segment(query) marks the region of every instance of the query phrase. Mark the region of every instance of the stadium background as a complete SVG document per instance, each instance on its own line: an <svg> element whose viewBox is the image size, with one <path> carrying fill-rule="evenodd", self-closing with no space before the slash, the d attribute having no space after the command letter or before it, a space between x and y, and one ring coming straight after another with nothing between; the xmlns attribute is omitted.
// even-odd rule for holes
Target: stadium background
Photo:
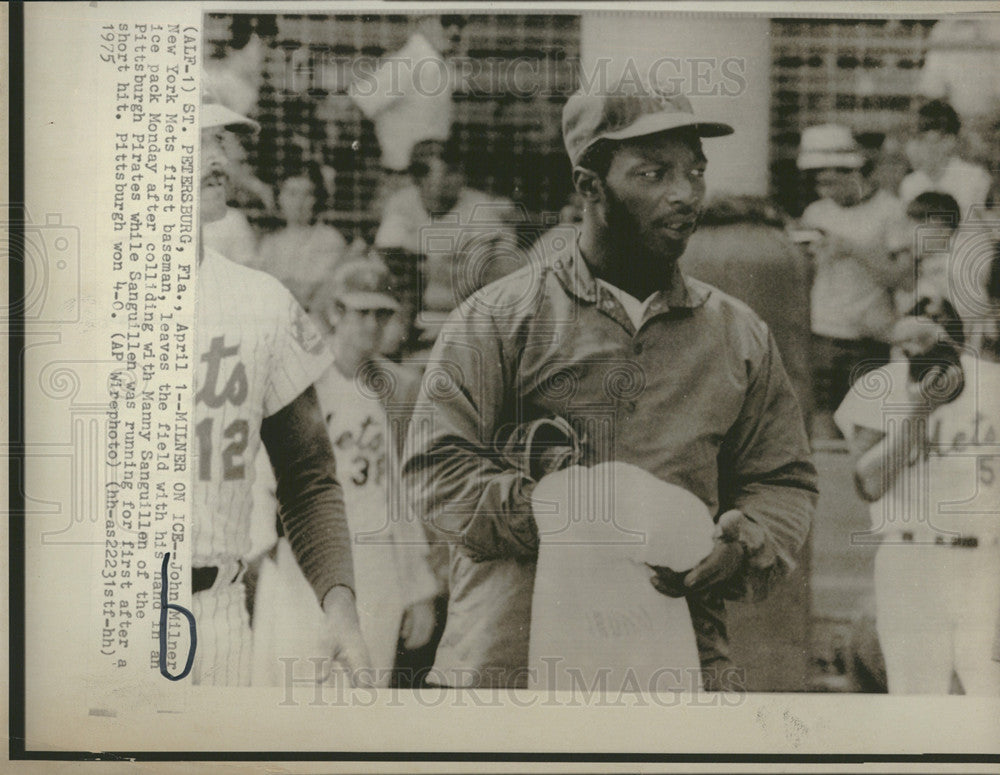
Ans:
<svg viewBox="0 0 1000 775"><path fill-rule="evenodd" d="M833 121L870 133L891 133L906 125L918 99L916 85L934 19L853 20L714 17L690 14L657 15L664 23L651 26L645 14L532 15L512 14L472 15L463 34L463 54L478 62L485 76L474 81L475 89L455 92L453 132L459 135L470 185L521 202L532 216L560 210L571 188L560 132L561 105L577 84L576 62L591 63L600 57L651 57L666 51L680 56L727 57L739 51L748 61L746 90L733 105L694 102L697 112L722 117L737 124L738 141L711 158L709 191L770 195L794 217L808 204L795 173L794 158L803 127ZM366 65L404 45L408 32L409 17L398 15L281 15L275 17L274 41L266 59L256 118L262 123L261 141L250 150L250 162L262 180L273 185L304 159L318 160L337 170L335 197L323 217L349 238L370 239L377 222L370 208L378 189L379 151L371 126L349 100L347 63ZM854 539L868 527L867 509L854 496L846 450L834 442L816 450L822 494L813 532L801 566L778 596L758 607L741 606L733 626L734 657L753 667L751 689L786 691L835 691L856 688L848 662L854 622L869 606L874 547ZM220 53L230 38L233 17L227 13L206 15L207 54ZM487 74L526 59L549 89L492 77ZM260 213L248 213L252 221L268 229Z"/></svg>

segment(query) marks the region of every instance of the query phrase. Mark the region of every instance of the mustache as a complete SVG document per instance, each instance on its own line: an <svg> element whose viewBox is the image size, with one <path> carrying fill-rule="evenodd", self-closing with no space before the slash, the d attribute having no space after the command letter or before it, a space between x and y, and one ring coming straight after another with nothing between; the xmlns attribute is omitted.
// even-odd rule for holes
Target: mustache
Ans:
<svg viewBox="0 0 1000 775"><path fill-rule="evenodd" d="M222 168L212 168L202 175L201 180L202 184L216 182L222 185L226 184L228 180L228 176Z"/></svg>
<svg viewBox="0 0 1000 775"><path fill-rule="evenodd" d="M654 223L659 226L666 226L671 227L679 225L686 226L695 226L700 219L702 212L693 210L687 209L673 212L671 215L658 218Z"/></svg>

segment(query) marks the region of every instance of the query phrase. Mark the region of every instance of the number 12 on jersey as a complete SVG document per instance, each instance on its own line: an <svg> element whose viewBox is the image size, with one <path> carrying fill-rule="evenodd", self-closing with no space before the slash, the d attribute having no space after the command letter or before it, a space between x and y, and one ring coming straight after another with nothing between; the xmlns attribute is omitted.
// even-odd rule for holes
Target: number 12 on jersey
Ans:
<svg viewBox="0 0 1000 775"><path fill-rule="evenodd" d="M245 478L245 462L242 457L248 445L249 435L249 425L246 419L238 419L231 422L224 430L220 441L221 451L222 479L227 480L239 480ZM199 450L199 479L203 481L212 480L213 458L213 434L215 418L206 417L195 426Z"/></svg>

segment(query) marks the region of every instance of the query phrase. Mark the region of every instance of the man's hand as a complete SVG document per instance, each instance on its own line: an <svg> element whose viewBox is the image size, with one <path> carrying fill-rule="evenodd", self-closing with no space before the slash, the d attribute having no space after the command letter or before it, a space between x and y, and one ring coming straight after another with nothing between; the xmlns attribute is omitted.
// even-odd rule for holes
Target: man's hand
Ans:
<svg viewBox="0 0 1000 775"><path fill-rule="evenodd" d="M654 573L650 578L650 582L657 591L667 596L674 598L684 597L689 591L684 585L685 573L676 571L664 566L657 566L646 564Z"/></svg>
<svg viewBox="0 0 1000 775"><path fill-rule="evenodd" d="M739 540L741 523L746 518L741 511L733 509L722 514L717 521L713 549L708 556L696 565L684 579L684 585L690 591L697 591L723 583L733 576L742 567L746 554L746 549Z"/></svg>
<svg viewBox="0 0 1000 775"><path fill-rule="evenodd" d="M717 523L712 551L692 569L687 574L658 566L648 566L656 572L650 579L653 586L661 593L671 597L681 597L725 582L740 570L746 557L746 549L739 540L740 530L740 523L745 517L739 510L730 510L721 515Z"/></svg>
<svg viewBox="0 0 1000 775"><path fill-rule="evenodd" d="M368 651L360 630L353 593L349 588L337 585L326 594L322 605L328 630L328 638L332 643L331 655L333 662L339 662L346 670L351 686L368 685L373 679ZM333 663L323 680L327 680L333 672Z"/></svg>
<svg viewBox="0 0 1000 775"><path fill-rule="evenodd" d="M745 555L742 545L736 542L717 539L712 552L684 577L684 586L688 593L702 590L725 582L741 568Z"/></svg>
<svg viewBox="0 0 1000 775"><path fill-rule="evenodd" d="M405 649L410 650L420 648L428 643L432 636L436 622L436 618L433 599L429 598L413 604L404 613L401 629L401 635Z"/></svg>

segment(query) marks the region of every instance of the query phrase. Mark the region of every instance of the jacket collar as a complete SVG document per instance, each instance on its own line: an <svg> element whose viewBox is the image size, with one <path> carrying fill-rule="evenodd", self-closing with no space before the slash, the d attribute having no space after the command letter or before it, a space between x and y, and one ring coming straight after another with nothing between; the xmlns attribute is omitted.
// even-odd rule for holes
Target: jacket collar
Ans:
<svg viewBox="0 0 1000 775"><path fill-rule="evenodd" d="M603 302L603 294L608 294L596 282L580 252L578 241L554 256L550 262L550 268L569 294L584 302L598 304ZM710 287L701 283L693 282L680 271L679 265L675 263L673 280L670 289L658 291L653 299L647 307L646 318L674 309L683 309L692 310L703 305L711 293Z"/></svg>

